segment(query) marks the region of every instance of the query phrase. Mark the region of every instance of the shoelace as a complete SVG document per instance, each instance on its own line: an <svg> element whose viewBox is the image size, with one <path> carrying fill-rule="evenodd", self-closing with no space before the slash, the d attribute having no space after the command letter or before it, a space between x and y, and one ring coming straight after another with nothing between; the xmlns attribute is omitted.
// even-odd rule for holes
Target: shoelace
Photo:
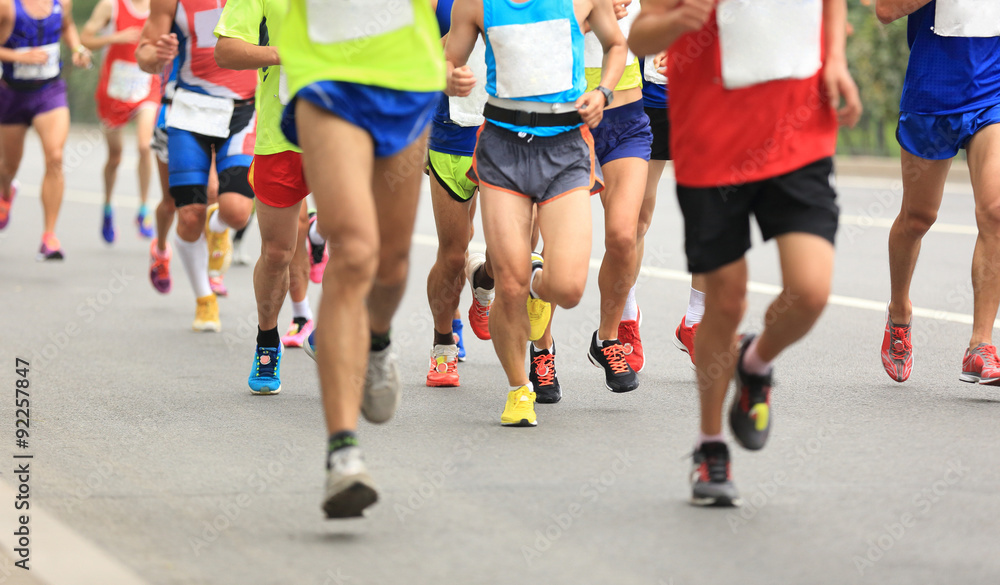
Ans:
<svg viewBox="0 0 1000 585"><path fill-rule="evenodd" d="M995 347L989 346L980 348L975 352L984 360L984 369L987 367L1000 368L1000 360L996 352Z"/></svg>
<svg viewBox="0 0 1000 585"><path fill-rule="evenodd" d="M890 335L893 341L890 346L890 351L891 357L895 360L905 360L907 356L912 350L912 344L907 335L906 328L892 326Z"/></svg>
<svg viewBox="0 0 1000 585"><path fill-rule="evenodd" d="M492 302L483 303L478 297L475 297L472 307L477 316L485 317L489 317L490 309Z"/></svg>
<svg viewBox="0 0 1000 585"><path fill-rule="evenodd" d="M545 386L552 385L554 380L555 374L554 355L550 353L544 353L533 358L533 366L535 374L538 378L539 384Z"/></svg>
<svg viewBox="0 0 1000 585"><path fill-rule="evenodd" d="M620 344L614 344L601 349L613 373L618 374L622 374L628 372L628 365L625 359L624 347Z"/></svg>
<svg viewBox="0 0 1000 585"><path fill-rule="evenodd" d="M274 375L278 357L272 350L263 350L257 361L256 374L259 376L263 375L269 377ZM264 356L271 356L267 364L262 364L260 358Z"/></svg>
<svg viewBox="0 0 1000 585"><path fill-rule="evenodd" d="M438 356L434 355L431 359L431 369L436 372L441 373L452 374L457 373L457 359L449 359L445 355L446 359L443 363L446 367L444 372L441 372L439 368L440 365L437 360Z"/></svg>
<svg viewBox="0 0 1000 585"><path fill-rule="evenodd" d="M716 482L723 482L729 480L729 461L718 455L711 455L706 458L704 464L708 471L708 475L711 481Z"/></svg>
<svg viewBox="0 0 1000 585"><path fill-rule="evenodd" d="M157 258L153 263L152 268L156 275L156 279L162 279L166 277L167 273L167 269L166 262L162 259Z"/></svg>

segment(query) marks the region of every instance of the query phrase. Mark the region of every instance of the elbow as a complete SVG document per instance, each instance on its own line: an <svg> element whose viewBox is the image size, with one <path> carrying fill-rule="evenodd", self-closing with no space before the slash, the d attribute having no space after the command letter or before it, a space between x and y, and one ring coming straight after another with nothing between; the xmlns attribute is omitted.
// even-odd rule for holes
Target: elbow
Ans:
<svg viewBox="0 0 1000 585"><path fill-rule="evenodd" d="M876 16L880 23L886 25L896 20L898 17L893 9L889 7L883 2L877 2L875 10Z"/></svg>
<svg viewBox="0 0 1000 585"><path fill-rule="evenodd" d="M216 63L220 68L227 69L233 69L232 64L227 55L225 51L220 51L218 44L214 51L214 59Z"/></svg>

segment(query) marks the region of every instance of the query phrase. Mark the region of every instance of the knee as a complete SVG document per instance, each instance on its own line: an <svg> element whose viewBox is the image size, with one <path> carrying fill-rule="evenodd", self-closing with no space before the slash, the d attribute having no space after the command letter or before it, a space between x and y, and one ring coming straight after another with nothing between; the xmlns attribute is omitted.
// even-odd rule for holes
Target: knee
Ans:
<svg viewBox="0 0 1000 585"><path fill-rule="evenodd" d="M579 304L583 296L585 287L585 281L581 280L579 281L560 283L552 287L552 291L553 301L560 307L569 309L574 307Z"/></svg>
<svg viewBox="0 0 1000 585"><path fill-rule="evenodd" d="M903 212L900 217L901 225L905 232L914 236L921 237L928 231L937 219L937 214L936 210L928 209L904 208Z"/></svg>
<svg viewBox="0 0 1000 585"><path fill-rule="evenodd" d="M705 314L710 313L737 327L742 319L746 308L746 283L722 284L717 290L706 290Z"/></svg>
<svg viewBox="0 0 1000 585"><path fill-rule="evenodd" d="M271 268L279 270L287 269L291 262L294 251L293 247L283 243L268 241L261 244L261 258L263 262Z"/></svg>
<svg viewBox="0 0 1000 585"><path fill-rule="evenodd" d="M996 234L1000 231L1000 199L983 205L977 205L976 210L976 219L981 233Z"/></svg>
<svg viewBox="0 0 1000 585"><path fill-rule="evenodd" d="M438 263L445 273L450 279L453 275L457 279L464 270L466 257L464 248L454 247L450 247L446 249L443 248L439 250Z"/></svg>
<svg viewBox="0 0 1000 585"><path fill-rule="evenodd" d="M523 305L529 293L528 279L512 276L500 278L499 276L495 282L496 302L500 302L506 307L514 308L518 305Z"/></svg>
<svg viewBox="0 0 1000 585"><path fill-rule="evenodd" d="M61 175L63 171L62 167L63 163L63 154L61 149L54 151L46 152L45 157L46 173L52 175Z"/></svg>
<svg viewBox="0 0 1000 585"><path fill-rule="evenodd" d="M825 308L830 292L829 286L810 285L803 287L799 287L795 289L786 289L779 298L775 308L780 310L784 307L790 308L794 307L799 315L811 319L817 318Z"/></svg>
<svg viewBox="0 0 1000 585"><path fill-rule="evenodd" d="M138 152L140 159L144 160L148 160L152 154L152 150L149 142L141 142L138 146Z"/></svg>
<svg viewBox="0 0 1000 585"><path fill-rule="evenodd" d="M608 233L605 238L605 249L606 255L618 260L628 262L635 253L636 249L636 232L634 228L627 230L618 230L613 233Z"/></svg>
<svg viewBox="0 0 1000 585"><path fill-rule="evenodd" d="M379 263L379 245L356 237L355 239L338 243L328 242L330 253L329 260L325 274L330 275L340 285L366 283L371 282L375 276Z"/></svg>

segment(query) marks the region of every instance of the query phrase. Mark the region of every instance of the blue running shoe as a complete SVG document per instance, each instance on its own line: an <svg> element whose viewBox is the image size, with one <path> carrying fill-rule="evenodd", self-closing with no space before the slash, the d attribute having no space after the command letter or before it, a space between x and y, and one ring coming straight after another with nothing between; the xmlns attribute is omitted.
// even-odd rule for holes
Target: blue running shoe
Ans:
<svg viewBox="0 0 1000 585"><path fill-rule="evenodd" d="M141 208L136 218L139 234L142 238L151 239L154 235L154 227L151 218L145 210Z"/></svg>
<svg viewBox="0 0 1000 585"><path fill-rule="evenodd" d="M281 391L280 376L280 364L282 353L282 348L279 344L279 348L264 348L257 345L254 361L248 381L252 394L263 395L277 394Z"/></svg>
<svg viewBox="0 0 1000 585"><path fill-rule="evenodd" d="M458 354L457 358L459 362L464 362L466 358L466 352L463 339L463 325L461 319L453 319L452 328L458 350Z"/></svg>
<svg viewBox="0 0 1000 585"><path fill-rule="evenodd" d="M106 243L111 244L115 242L115 231L113 221L113 213L110 207L106 207L104 212L102 228L102 237Z"/></svg>
<svg viewBox="0 0 1000 585"><path fill-rule="evenodd" d="M303 345L303 348L309 357L316 361L315 346L315 334L316 330L314 328L312 332L311 332Z"/></svg>

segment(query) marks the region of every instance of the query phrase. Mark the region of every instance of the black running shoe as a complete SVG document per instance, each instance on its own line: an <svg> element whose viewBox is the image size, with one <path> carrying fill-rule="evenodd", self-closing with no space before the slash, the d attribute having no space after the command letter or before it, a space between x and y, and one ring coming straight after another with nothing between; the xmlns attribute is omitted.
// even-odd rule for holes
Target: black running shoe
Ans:
<svg viewBox="0 0 1000 585"><path fill-rule="evenodd" d="M556 374L555 361L555 344L553 343L552 350L536 350L534 344L529 342L530 365L529 370L529 379L534 389L537 403L555 404L561 400L561 388Z"/></svg>
<svg viewBox="0 0 1000 585"><path fill-rule="evenodd" d="M691 504L699 506L718 506L733 507L740 506L742 503L731 477L729 452L726 444L721 442L707 442L699 446L693 453L693 465L690 478L692 489Z"/></svg>
<svg viewBox="0 0 1000 585"><path fill-rule="evenodd" d="M598 343L597 330L593 335L592 342L588 354L591 363L604 370L606 378L606 387L613 392L622 393L634 390L639 386L638 376L625 359L625 346L617 340L608 340L603 342L603 346L599 347Z"/></svg>
<svg viewBox="0 0 1000 585"><path fill-rule="evenodd" d="M763 448L767 441L771 427L770 400L772 377L770 373L764 376L750 374L744 371L742 365L744 356L749 345L756 335L745 335L742 340L734 378L737 390L730 409L730 424L735 437L742 446L749 450L758 450Z"/></svg>

